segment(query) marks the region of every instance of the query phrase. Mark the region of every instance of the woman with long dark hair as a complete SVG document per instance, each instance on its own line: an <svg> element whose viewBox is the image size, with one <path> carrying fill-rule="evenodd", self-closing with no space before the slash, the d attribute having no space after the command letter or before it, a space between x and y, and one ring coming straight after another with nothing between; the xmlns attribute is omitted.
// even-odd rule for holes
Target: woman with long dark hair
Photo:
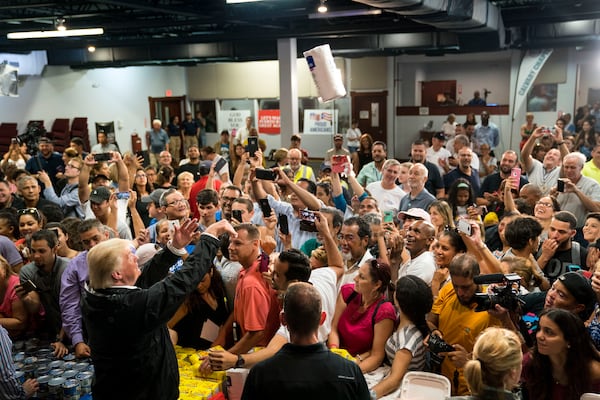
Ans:
<svg viewBox="0 0 600 400"><path fill-rule="evenodd" d="M596 139L595 135L594 126L590 120L588 118L582 122L582 126L576 137L575 142L575 149L580 152L584 154L588 160L591 158L591 152L594 147L596 143Z"/></svg>
<svg viewBox="0 0 600 400"><path fill-rule="evenodd" d="M189 347L197 349L205 349L209 348L214 338L213 339L201 337L205 324L212 324L219 328L225 323L232 310L228 303L224 285L220 275L213 264L210 269L198 285L196 290L189 295L167 324L171 331L171 336L174 343L184 347Z"/></svg>
<svg viewBox="0 0 600 400"><path fill-rule="evenodd" d="M342 286L338 298L328 342L329 347L338 347L348 350L355 358L357 363L363 372L369 372L379 367L385 356L385 343L392 333L396 319L396 314L393 306L387 297L388 290L392 288L390 267L386 264L373 259L361 265L353 283Z"/></svg>
<svg viewBox="0 0 600 400"><path fill-rule="evenodd" d="M582 394L589 392L600 393L600 356L593 344L582 320L575 313L561 309L554 308L545 310L540 314L539 326L536 336L536 343L531 353L526 355L523 364L522 380L525 384L529 399L544 400L579 400Z"/></svg>
<svg viewBox="0 0 600 400"><path fill-rule="evenodd" d="M351 159L355 173L358 174L364 165L368 164L369 162L373 161L372 156L373 139L371 135L365 132L360 138L359 142L360 144L358 150L351 155Z"/></svg>
<svg viewBox="0 0 600 400"><path fill-rule="evenodd" d="M433 251L436 268L431 284L431 290L434 297L436 297L443 286L450 281L449 267L450 263L455 256L465 253L467 250L466 246L461 237L453 228L443 229L433 246Z"/></svg>
<svg viewBox="0 0 600 400"><path fill-rule="evenodd" d="M136 203L135 207L143 222L145 227L149 226L150 220L147 203L142 202L142 198L145 196L149 196L153 190L152 186L149 181L145 169L139 166L135 172L132 189L137 195Z"/></svg>
<svg viewBox="0 0 600 400"><path fill-rule="evenodd" d="M427 283L418 277L412 275L408 275L399 279L396 285L395 298L399 313L399 324L396 330L387 341L385 348L388 359L392 365L390 373L372 389L379 398L397 389L407 371L420 371L424 369L426 352L423 340L431 332L426 322L426 314L430 312L433 304L433 297Z"/></svg>

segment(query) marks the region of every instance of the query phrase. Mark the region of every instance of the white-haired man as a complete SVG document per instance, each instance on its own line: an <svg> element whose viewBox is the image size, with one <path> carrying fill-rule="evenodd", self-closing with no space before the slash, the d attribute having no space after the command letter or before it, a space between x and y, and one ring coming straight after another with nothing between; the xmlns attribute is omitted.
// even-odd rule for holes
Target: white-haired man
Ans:
<svg viewBox="0 0 600 400"><path fill-rule="evenodd" d="M159 165L157 159L158 161L159 154L163 151L169 151L169 137L166 131L162 127L162 122L158 119L154 119L152 123L152 129L146 133L146 139L149 153L150 157L150 163L155 166Z"/></svg>
<svg viewBox="0 0 600 400"><path fill-rule="evenodd" d="M408 180L407 182L410 189L409 193L400 202L399 211L406 211L412 208L420 208L426 211L431 203L436 200L430 192L426 190L425 186L428 180L428 169L424 164L416 163L409 170Z"/></svg>
<svg viewBox="0 0 600 400"><path fill-rule="evenodd" d="M135 398L175 400L179 397L177 362L166 324L188 295L194 291L209 269L216 254L219 241L215 238L226 231L235 236L235 232L227 221L221 221L210 226L202 235L194 251L179 270L165 279L167 268L146 268L141 273L135 251L128 240L111 239L98 244L88 252L89 286L83 295L82 304L84 320L89 334L89 342L96 375L96 382L93 387L94 397L100 399L110 399L115 397L115 385L119 386L117 398ZM184 246L188 243L197 227L197 220L187 220L179 227L175 227L172 240L164 251L180 256L185 254Z"/></svg>
<svg viewBox="0 0 600 400"><path fill-rule="evenodd" d="M582 175L582 170L586 161L585 155L578 152L573 152L564 157L563 164L564 178L560 180L564 183L564 191L558 193L558 186L551 191L557 194L557 200L560 206L561 211L569 211L573 213L577 220L577 233L574 240L582 239L582 229L585 223L586 215L590 212L600 212L600 184L592 179Z"/></svg>
<svg viewBox="0 0 600 400"><path fill-rule="evenodd" d="M400 162L394 159L389 159L384 162L382 169L382 180L369 183L365 188L378 203L379 207L382 211L397 211L400 202L407 194L396 184L396 180L400 174Z"/></svg>

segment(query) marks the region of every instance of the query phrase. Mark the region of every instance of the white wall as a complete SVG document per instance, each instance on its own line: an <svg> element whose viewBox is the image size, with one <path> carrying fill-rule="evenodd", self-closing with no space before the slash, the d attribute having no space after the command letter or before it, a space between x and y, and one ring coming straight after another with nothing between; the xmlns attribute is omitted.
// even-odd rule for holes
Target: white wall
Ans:
<svg viewBox="0 0 600 400"><path fill-rule="evenodd" d="M41 77L27 77L19 87L19 98L0 97L0 122L18 122L19 132L23 132L29 120L44 120L46 129L50 129L55 118L87 117L91 144L96 143L94 122L115 121L116 136L122 151L130 150L131 144L130 134L136 131L141 134L150 127L148 97L164 97L167 89L171 89L174 97L186 94L186 81L183 67L137 67L84 70L72 70L67 67L48 66Z"/></svg>
<svg viewBox="0 0 600 400"><path fill-rule="evenodd" d="M518 50L494 53L457 55L438 58L430 58L422 56L403 56L396 59L397 76L396 91L400 92L401 106L411 106L420 105L420 81L439 80L457 80L457 88L462 87L462 94L457 94L457 100L462 99L465 103L470 99L474 90L482 91L484 87L492 92L488 98L488 103L509 104L510 115L491 115L490 120L498 125L501 135L497 154L509 149L518 150L520 139L519 129L525 118L525 102L521 110L515 110L514 121L513 116L514 89L522 55ZM593 57L588 53L577 52L574 48L560 51L559 61L564 69L564 74L559 74L565 82L558 82L557 105L557 112L535 112L535 121L539 124L552 126L555 122L559 111L573 113L575 105L578 63L592 63ZM395 123L396 127L395 156L399 158L406 158L410 150L410 143L419 137L418 131L432 119L434 130L439 130L447 116L397 116ZM586 80L579 84L580 97L587 96L587 87L600 87L596 82L600 67L594 70L590 65L588 69L597 72L585 74ZM457 120L464 123L466 114L457 114ZM549 65L549 69L556 70L556 65ZM540 77L545 72L543 68Z"/></svg>

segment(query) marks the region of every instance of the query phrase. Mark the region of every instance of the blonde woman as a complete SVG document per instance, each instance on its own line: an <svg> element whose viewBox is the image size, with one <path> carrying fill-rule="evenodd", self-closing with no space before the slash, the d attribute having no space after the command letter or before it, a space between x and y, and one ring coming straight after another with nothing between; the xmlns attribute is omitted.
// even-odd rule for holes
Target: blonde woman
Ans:
<svg viewBox="0 0 600 400"><path fill-rule="evenodd" d="M521 349L521 343L516 333L502 328L488 328L478 337L474 346L471 360L466 363L464 369L464 375L472 396L455 396L450 399L464 399L481 400L494 399L511 400L520 398L511 391L518 386L521 374L523 355Z"/></svg>
<svg viewBox="0 0 600 400"><path fill-rule="evenodd" d="M194 177L192 173L185 171L177 175L177 187L178 191L182 193L185 199L189 201L190 194L192 185L194 184Z"/></svg>
<svg viewBox="0 0 600 400"><path fill-rule="evenodd" d="M451 208L447 202L443 200L434 200L429 207L428 211L431 217L431 222L435 229L435 233L436 239L444 229L448 228L455 229L454 218Z"/></svg>

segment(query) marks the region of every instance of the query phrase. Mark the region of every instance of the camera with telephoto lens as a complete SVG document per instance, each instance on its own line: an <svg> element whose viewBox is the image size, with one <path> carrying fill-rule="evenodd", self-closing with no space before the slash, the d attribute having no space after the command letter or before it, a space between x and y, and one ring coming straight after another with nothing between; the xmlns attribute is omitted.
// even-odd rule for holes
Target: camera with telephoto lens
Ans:
<svg viewBox="0 0 600 400"><path fill-rule="evenodd" d="M488 293L476 293L474 300L477 304L475 311L478 312L494 309L496 303L512 312L517 311L520 305L524 303L518 296L520 287L521 278L518 274L513 273L509 274L487 274L474 277L474 283L479 285L484 284L491 285Z"/></svg>
<svg viewBox="0 0 600 400"><path fill-rule="evenodd" d="M430 334L428 342L429 358L429 369L434 372L439 372L441 364L445 357L440 355L439 353L442 353L455 351L454 347L450 345L437 335L435 334Z"/></svg>

